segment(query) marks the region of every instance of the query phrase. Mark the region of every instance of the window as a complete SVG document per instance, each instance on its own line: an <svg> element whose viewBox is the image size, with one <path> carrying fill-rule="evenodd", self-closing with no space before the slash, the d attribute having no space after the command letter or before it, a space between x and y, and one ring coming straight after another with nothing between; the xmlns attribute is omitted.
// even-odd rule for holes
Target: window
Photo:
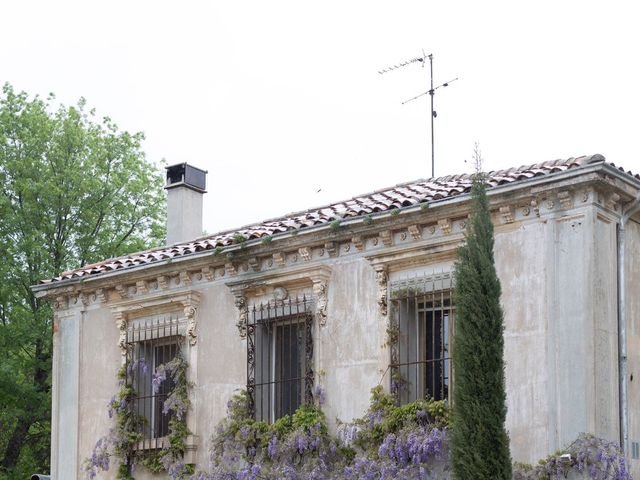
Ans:
<svg viewBox="0 0 640 480"><path fill-rule="evenodd" d="M450 399L451 377L450 340L452 335L454 306L452 300L452 290L451 275L446 273L412 279L391 283L391 297L390 338L392 391L396 393L399 403L404 404L423 398L430 398L436 400L446 400Z"/></svg>
<svg viewBox="0 0 640 480"><path fill-rule="evenodd" d="M133 387L135 394L132 404L133 413L140 421L138 427L143 436L143 443L140 448L160 448L162 444L162 438L169 434L169 422L172 414L163 412L164 403L175 387L169 375L163 382L156 381L154 387L154 374L161 365L165 365L176 357L179 352L183 337L179 335L179 322L177 316L163 316L145 320L133 322L127 333L127 380Z"/></svg>
<svg viewBox="0 0 640 480"><path fill-rule="evenodd" d="M257 420L272 422L285 415L293 414L298 407L312 402L313 374L312 364L313 348L311 302L305 297L283 300L253 306L248 313L247 332L247 348L248 382L247 389L250 405Z"/></svg>

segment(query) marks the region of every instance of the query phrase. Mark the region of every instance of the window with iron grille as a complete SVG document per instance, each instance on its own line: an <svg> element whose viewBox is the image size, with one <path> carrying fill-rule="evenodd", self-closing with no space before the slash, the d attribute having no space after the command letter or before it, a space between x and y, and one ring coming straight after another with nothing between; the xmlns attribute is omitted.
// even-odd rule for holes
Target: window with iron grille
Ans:
<svg viewBox="0 0 640 480"><path fill-rule="evenodd" d="M179 334L179 321L177 315L157 316L152 319L134 321L127 332L127 382L134 389L134 397L130 405L137 420L138 433L142 433L143 442L140 448L149 449L162 447L162 439L169 434L169 423L171 419L171 412L164 412L164 403L175 387L169 375L163 382L154 381L154 374L160 366L165 365L175 358L180 351L184 337Z"/></svg>
<svg viewBox="0 0 640 480"><path fill-rule="evenodd" d="M272 422L285 415L293 414L300 405L312 403L312 393L314 377L312 361L313 357L313 346L312 331L313 321L311 300L303 296L298 298L271 302L253 306L248 310L247 333L247 389L250 406L257 420Z"/></svg>
<svg viewBox="0 0 640 480"><path fill-rule="evenodd" d="M396 393L398 402L402 404L425 398L437 400L449 400L451 392L451 354L450 349L453 327L454 307L452 299L452 279L449 272L430 276L419 277L391 283L391 312L389 332L390 364L392 391Z"/></svg>

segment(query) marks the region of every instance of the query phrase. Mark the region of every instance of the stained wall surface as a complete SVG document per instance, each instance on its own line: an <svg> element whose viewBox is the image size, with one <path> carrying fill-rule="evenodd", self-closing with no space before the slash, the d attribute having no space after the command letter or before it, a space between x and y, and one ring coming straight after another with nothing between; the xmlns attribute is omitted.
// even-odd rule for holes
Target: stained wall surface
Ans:
<svg viewBox="0 0 640 480"><path fill-rule="evenodd" d="M505 313L505 353L508 411L507 426L511 440L512 456L515 461L534 462L575 439L580 432L587 431L615 440L619 434L618 429L615 237L615 220L591 203L560 213L552 211L502 224L497 220L495 251L497 270L502 283L502 302ZM334 418L349 422L367 409L370 389L379 383L389 387L386 317L378 310L376 271L364 252L346 257L324 258L320 263L329 268L326 326L314 325L314 357L316 380L326 392L325 411L335 430ZM58 381L54 395L58 413L54 449L59 478L72 478L79 473L82 459L90 456L95 440L110 428L105 407L116 390L115 373L120 364L117 327L110 308L100 303L77 309L59 321L54 372ZM238 311L226 277L195 283L187 288L201 293L197 314L198 335L190 370L194 381L191 426L198 439L197 463L204 468L208 464L208 441L217 423L224 417L227 401L246 384L246 340L241 338L237 329ZM635 373L640 363L639 295L629 295L630 307L629 342L629 374ZM630 225L628 256L629 286L640 285L640 256L631 253L640 251L640 229L636 223ZM400 277L406 272L430 274L444 263L426 258L407 267L394 267L392 276ZM636 442L640 435L640 415L633 407L630 412L631 435ZM639 381L630 382L630 404L640 404ZM151 478L140 470L135 478Z"/></svg>

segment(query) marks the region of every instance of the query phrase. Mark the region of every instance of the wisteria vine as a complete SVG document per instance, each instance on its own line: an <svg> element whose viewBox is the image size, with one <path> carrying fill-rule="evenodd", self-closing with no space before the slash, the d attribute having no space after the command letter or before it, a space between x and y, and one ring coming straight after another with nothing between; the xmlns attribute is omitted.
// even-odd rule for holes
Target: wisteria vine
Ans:
<svg viewBox="0 0 640 480"><path fill-rule="evenodd" d="M117 373L119 392L109 401L108 412L110 418L115 418L115 426L111 428L107 434L96 442L91 456L84 461L83 468L86 478L91 479L95 478L98 472L109 470L113 457L118 460L116 478L120 480L132 480L137 464L142 465L154 473L166 471L172 479L188 478L193 472L193 465L184 464L185 440L191 434L186 423L186 416L191 404L189 397L190 384L187 377L188 364L180 352L171 361L157 367L152 376L152 386L154 393L158 393L160 386L169 378L173 381L174 387L164 402L162 414L170 415L168 439L159 450L140 450L136 448L143 439L142 428L147 420L134 412L133 403L136 393L128 379L132 379L134 370L147 374L148 366L142 358L123 366Z"/></svg>

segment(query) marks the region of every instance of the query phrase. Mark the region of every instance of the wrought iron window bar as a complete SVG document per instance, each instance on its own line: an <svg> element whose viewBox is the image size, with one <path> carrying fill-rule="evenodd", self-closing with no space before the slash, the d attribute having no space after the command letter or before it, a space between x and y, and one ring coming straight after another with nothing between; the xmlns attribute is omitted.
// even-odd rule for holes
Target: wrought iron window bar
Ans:
<svg viewBox="0 0 640 480"><path fill-rule="evenodd" d="M314 381L313 362L313 327L312 300L305 296L254 305L247 309L247 388L249 407L257 420L272 422L285 415L294 413L301 404L311 404L313 400L313 385Z"/></svg>
<svg viewBox="0 0 640 480"><path fill-rule="evenodd" d="M164 414L163 410L164 402L173 390L174 386L172 379L168 377L157 387L155 393L153 387L153 376L157 367L171 361L180 351L184 338L180 333L179 317L175 316L161 317L134 322L127 331L126 383L132 386L134 393L130 406L137 432L142 434L142 441L137 445L137 449L141 450L162 448L169 433L169 423L171 419L171 413Z"/></svg>
<svg viewBox="0 0 640 480"><path fill-rule="evenodd" d="M437 274L417 277L394 282L390 285L391 297L391 305L388 331L390 354L391 390L396 396L398 405L424 398L439 400L449 400L451 392L451 374L452 370L450 348L454 324L453 284L450 271Z"/></svg>

